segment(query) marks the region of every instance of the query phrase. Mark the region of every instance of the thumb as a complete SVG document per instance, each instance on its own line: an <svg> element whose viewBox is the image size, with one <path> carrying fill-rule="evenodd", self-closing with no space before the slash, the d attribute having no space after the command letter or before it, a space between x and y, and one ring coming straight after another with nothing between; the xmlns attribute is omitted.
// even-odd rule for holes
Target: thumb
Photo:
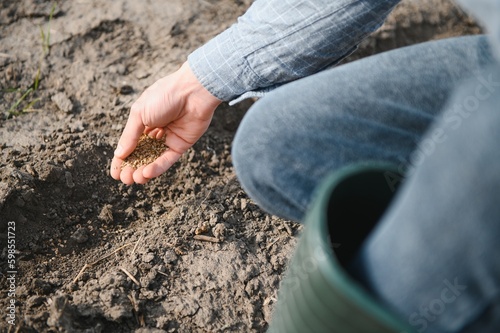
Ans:
<svg viewBox="0 0 500 333"><path fill-rule="evenodd" d="M118 143L116 150L114 152L114 156L120 159L125 159L135 149L140 136L144 132L145 128L144 124L143 124L140 110L139 110L133 106L126 124Z"/></svg>

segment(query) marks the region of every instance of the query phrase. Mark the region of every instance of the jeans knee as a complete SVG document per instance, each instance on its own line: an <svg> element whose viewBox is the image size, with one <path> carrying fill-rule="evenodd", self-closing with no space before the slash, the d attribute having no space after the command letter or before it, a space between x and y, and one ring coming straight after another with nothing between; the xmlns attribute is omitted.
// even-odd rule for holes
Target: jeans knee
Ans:
<svg viewBox="0 0 500 333"><path fill-rule="evenodd" d="M250 146L247 140L247 135L241 135L241 125L240 125L232 145L231 153L232 155L232 160L235 172L241 184L245 190L254 181L253 179L255 178L252 172L254 163L258 163L254 152L248 149L249 145Z"/></svg>
<svg viewBox="0 0 500 333"><path fill-rule="evenodd" d="M274 167L269 162L268 156L273 148L268 144L274 140L273 137L273 132L266 130L266 124L259 115L259 111L254 105L245 116L238 129L232 145L232 158L234 167L237 175L244 189L254 193L259 186L255 183L264 181L266 172L265 169Z"/></svg>
<svg viewBox="0 0 500 333"><path fill-rule="evenodd" d="M289 195L297 190L288 186L287 176L283 172L283 159L287 152L284 144L286 137L283 132L286 127L280 126L276 123L279 112L270 105L261 101L257 103L248 111L239 127L233 142L232 151L233 164L240 183L247 194L263 209L269 213L290 219L298 219L296 209Z"/></svg>

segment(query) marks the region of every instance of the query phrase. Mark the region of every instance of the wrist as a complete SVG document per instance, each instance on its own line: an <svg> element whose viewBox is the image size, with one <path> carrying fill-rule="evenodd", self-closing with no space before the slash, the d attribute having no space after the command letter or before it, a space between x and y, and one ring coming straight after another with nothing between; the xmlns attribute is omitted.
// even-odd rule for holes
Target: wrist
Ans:
<svg viewBox="0 0 500 333"><path fill-rule="evenodd" d="M191 69L187 61L179 68L178 72L180 76L181 83L184 88L182 90L187 102L188 101L192 100L198 103L202 103L206 108L210 108L215 109L222 101L209 92L200 82L195 75Z"/></svg>

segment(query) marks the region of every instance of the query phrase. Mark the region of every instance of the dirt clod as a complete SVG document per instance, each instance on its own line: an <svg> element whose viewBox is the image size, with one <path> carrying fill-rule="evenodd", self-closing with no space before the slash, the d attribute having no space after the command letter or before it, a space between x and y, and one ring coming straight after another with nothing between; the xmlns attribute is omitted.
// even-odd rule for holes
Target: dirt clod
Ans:
<svg viewBox="0 0 500 333"><path fill-rule="evenodd" d="M83 228L80 228L72 234L71 238L77 242L77 243L82 244L88 241L89 235L87 230Z"/></svg>
<svg viewBox="0 0 500 333"><path fill-rule="evenodd" d="M57 106L60 110L66 113L70 113L71 112L73 108L73 104L70 99L66 96L66 94L61 92L56 94L52 96L52 100Z"/></svg>

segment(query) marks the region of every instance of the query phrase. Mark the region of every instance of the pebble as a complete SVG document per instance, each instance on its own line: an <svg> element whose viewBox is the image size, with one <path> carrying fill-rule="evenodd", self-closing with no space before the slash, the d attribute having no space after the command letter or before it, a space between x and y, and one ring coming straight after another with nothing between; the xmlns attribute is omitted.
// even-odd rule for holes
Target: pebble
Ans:
<svg viewBox="0 0 500 333"><path fill-rule="evenodd" d="M113 216L112 205L108 204L104 205L98 217L101 220L105 222L109 223L113 221Z"/></svg>
<svg viewBox="0 0 500 333"><path fill-rule="evenodd" d="M69 159L65 161L64 164L67 168L73 168L74 166L74 161L75 163L74 159Z"/></svg>
<svg viewBox="0 0 500 333"><path fill-rule="evenodd" d="M225 233L226 229L225 225L222 223L217 223L213 229L212 232L215 237L221 240L224 240Z"/></svg>
<svg viewBox="0 0 500 333"><path fill-rule="evenodd" d="M66 113L70 113L71 112L73 108L73 104L71 101L63 91L52 96L51 99L56 105L60 110Z"/></svg>
<svg viewBox="0 0 500 333"><path fill-rule="evenodd" d="M71 238L77 242L79 244L81 244L86 243L89 237L87 229L83 228L78 228L71 236Z"/></svg>
<svg viewBox="0 0 500 333"><path fill-rule="evenodd" d="M66 171L65 174L65 178L67 187L69 188L73 188L75 185L73 181L72 174L68 171Z"/></svg>
<svg viewBox="0 0 500 333"><path fill-rule="evenodd" d="M142 259L143 262L148 263L154 260L155 255L153 254L155 253L149 252L145 254Z"/></svg>
<svg viewBox="0 0 500 333"><path fill-rule="evenodd" d="M240 207L243 212L247 207L248 203L248 200L246 199L241 199L240 203Z"/></svg>
<svg viewBox="0 0 500 333"><path fill-rule="evenodd" d="M166 264L175 264L177 261L178 257L174 250L170 249L169 249L165 251L165 253L163 259Z"/></svg>
<svg viewBox="0 0 500 333"><path fill-rule="evenodd" d="M30 175L35 176L36 176L36 173L32 166L29 164L26 165L26 170Z"/></svg>
<svg viewBox="0 0 500 333"><path fill-rule="evenodd" d="M38 173L40 180L50 182L55 182L59 180L64 173L63 169L57 166L49 164L48 164L41 166L40 169L39 168Z"/></svg>

